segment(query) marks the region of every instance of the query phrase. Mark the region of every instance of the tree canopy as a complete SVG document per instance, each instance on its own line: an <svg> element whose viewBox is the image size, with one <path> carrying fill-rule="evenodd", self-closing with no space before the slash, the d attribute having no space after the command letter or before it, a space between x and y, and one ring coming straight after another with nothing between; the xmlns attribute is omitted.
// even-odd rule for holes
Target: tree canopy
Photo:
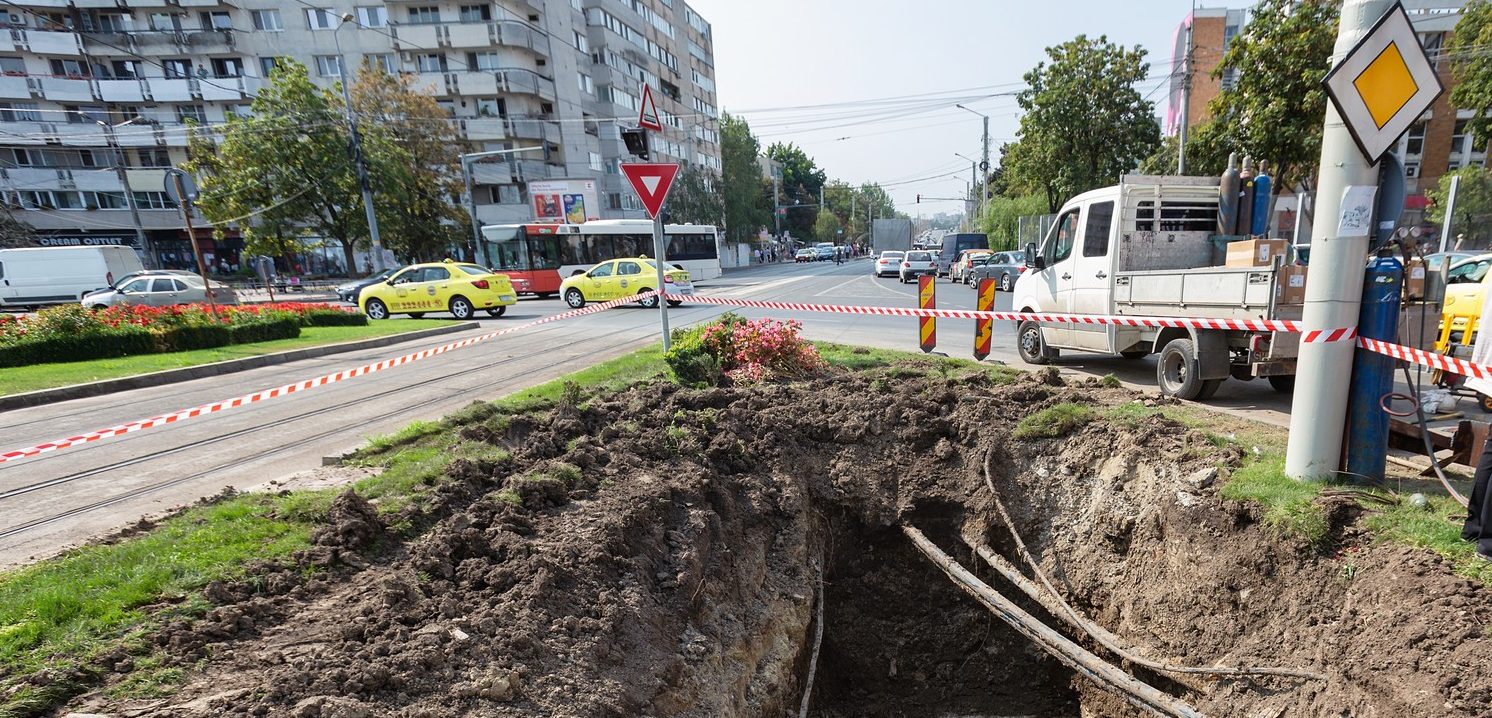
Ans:
<svg viewBox="0 0 1492 718"><path fill-rule="evenodd" d="M732 241L747 242L754 238L759 230L771 222L770 185L764 180L758 160L760 145L745 119L726 113L722 116L720 126L723 200L726 234Z"/></svg>
<svg viewBox="0 0 1492 718"><path fill-rule="evenodd" d="M1488 246L1492 241L1492 170L1476 166L1468 166L1441 176L1437 187L1428 189L1426 193L1432 202L1428 219L1437 224L1444 223L1452 178L1457 176L1461 178L1456 197L1454 214L1451 231L1452 235L1465 234L1468 242L1465 248Z"/></svg>
<svg viewBox="0 0 1492 718"><path fill-rule="evenodd" d="M1487 0L1471 0L1465 6L1447 50L1452 60L1451 68L1455 83L1450 95L1450 101L1456 108L1474 111L1467 121L1467 130L1477 138L1492 137L1492 55L1484 51L1492 41L1492 3Z"/></svg>
<svg viewBox="0 0 1492 718"><path fill-rule="evenodd" d="M720 226L722 222L724 211L723 195L715 185L720 181L709 173L692 164L681 169L669 193L665 208L671 222Z"/></svg>
<svg viewBox="0 0 1492 718"><path fill-rule="evenodd" d="M1126 48L1108 41L1104 36L1094 39L1082 36L1046 50L1048 59L1024 75L1028 87L1016 96L1023 113L1016 141L1002 147L1005 183L1016 191L1044 196L1050 211L1055 212L1066 199L1080 192L1114 182L1118 176L1135 168L1161 141L1153 106L1135 87L1150 72L1143 47Z"/></svg>
<svg viewBox="0 0 1492 718"><path fill-rule="evenodd" d="M781 196L779 201L784 205L813 205L813 207L788 211L782 222L783 228L797 238L804 239L814 236L813 232L821 190L826 184L827 176L807 153L793 144L774 143L767 150L768 157L780 164L782 175L780 187Z"/></svg>

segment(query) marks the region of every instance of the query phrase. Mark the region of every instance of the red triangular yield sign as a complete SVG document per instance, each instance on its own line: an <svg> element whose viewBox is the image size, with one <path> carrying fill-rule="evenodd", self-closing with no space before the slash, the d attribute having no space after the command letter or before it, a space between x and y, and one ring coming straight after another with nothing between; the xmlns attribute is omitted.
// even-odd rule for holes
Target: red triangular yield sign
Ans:
<svg viewBox="0 0 1492 718"><path fill-rule="evenodd" d="M621 169L651 217L658 215L679 170L679 165L672 163L626 163L621 165Z"/></svg>
<svg viewBox="0 0 1492 718"><path fill-rule="evenodd" d="M650 86L645 84L644 91L640 105L640 113L638 123L639 127L662 133L663 130L651 91Z"/></svg>

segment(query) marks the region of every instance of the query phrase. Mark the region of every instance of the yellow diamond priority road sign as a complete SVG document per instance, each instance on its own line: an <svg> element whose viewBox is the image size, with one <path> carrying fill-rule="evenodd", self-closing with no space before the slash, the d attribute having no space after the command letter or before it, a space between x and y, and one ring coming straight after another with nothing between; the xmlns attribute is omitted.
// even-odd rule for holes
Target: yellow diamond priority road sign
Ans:
<svg viewBox="0 0 1492 718"><path fill-rule="evenodd" d="M1403 6L1396 3L1332 71L1325 80L1328 93L1354 139L1368 160L1376 163L1444 91L1434 68L1421 46Z"/></svg>

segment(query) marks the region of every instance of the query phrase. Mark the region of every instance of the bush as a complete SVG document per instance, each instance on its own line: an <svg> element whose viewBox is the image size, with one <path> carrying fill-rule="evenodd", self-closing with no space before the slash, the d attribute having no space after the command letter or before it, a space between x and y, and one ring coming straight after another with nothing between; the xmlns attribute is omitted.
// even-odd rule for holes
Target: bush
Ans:
<svg viewBox="0 0 1492 718"><path fill-rule="evenodd" d="M329 326L364 326L368 324L368 319L365 314L345 311L338 309L317 309L305 312L302 316L303 325L324 327Z"/></svg>
<svg viewBox="0 0 1492 718"><path fill-rule="evenodd" d="M233 325L230 329L231 343L240 344L295 338L301 334L301 319L297 316L274 316L256 321Z"/></svg>
<svg viewBox="0 0 1492 718"><path fill-rule="evenodd" d="M0 367L13 367L44 363L83 361L158 352L159 336L147 329L135 325L91 331L84 334L63 335L53 334L0 343Z"/></svg>
<svg viewBox="0 0 1492 718"><path fill-rule="evenodd" d="M207 325L183 325L155 331L159 341L159 352L185 351L220 347L229 345L232 341L230 325L218 324Z"/></svg>
<svg viewBox="0 0 1492 718"><path fill-rule="evenodd" d="M717 384L725 380L737 383L751 383L782 378L797 378L810 375L822 369L826 364L813 346L798 336L802 324L794 321L782 322L771 320L747 321L734 314L726 314L718 321L699 328L677 331L671 338L674 344L664 358L677 379L685 384Z"/></svg>
<svg viewBox="0 0 1492 718"><path fill-rule="evenodd" d="M680 329L672 332L670 350L664 354L664 360L678 381L687 385L719 385L724 375L717 360L706 349L703 342L704 326L687 329Z"/></svg>

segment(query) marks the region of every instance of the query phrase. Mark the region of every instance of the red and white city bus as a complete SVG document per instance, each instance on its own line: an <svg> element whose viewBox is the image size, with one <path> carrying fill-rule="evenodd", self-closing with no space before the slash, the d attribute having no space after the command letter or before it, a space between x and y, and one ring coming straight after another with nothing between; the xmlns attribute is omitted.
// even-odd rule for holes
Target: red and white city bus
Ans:
<svg viewBox="0 0 1492 718"><path fill-rule="evenodd" d="M479 250L479 261L510 277L519 293L548 297L558 293L561 281L572 274L609 259L653 255L652 222L647 220L598 220L579 224L536 224L489 225L482 228L483 242ZM665 225L666 263L686 269L695 283L718 278L721 274L716 227L707 225Z"/></svg>

